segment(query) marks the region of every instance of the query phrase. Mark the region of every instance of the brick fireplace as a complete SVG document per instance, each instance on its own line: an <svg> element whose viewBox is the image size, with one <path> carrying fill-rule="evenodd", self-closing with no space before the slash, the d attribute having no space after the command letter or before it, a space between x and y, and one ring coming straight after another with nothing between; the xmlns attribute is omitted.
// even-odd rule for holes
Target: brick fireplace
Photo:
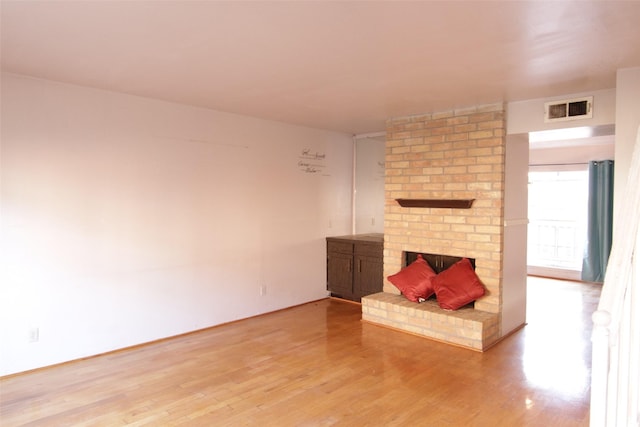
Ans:
<svg viewBox="0 0 640 427"><path fill-rule="evenodd" d="M384 292L363 302L363 319L461 345L483 350L499 339L502 334L501 328L504 231L505 159L506 140L505 131L505 113L503 104L491 104L450 111L391 119L387 123L385 193ZM366 312L371 308L379 310L381 302L392 311L417 309L417 303L406 304L397 296L400 292L385 278L401 269L406 252L433 253L475 259L476 272L487 289L486 295L477 301L469 314L442 311L431 303L428 309L421 307L418 314L424 319L425 311L451 326L447 329L462 337L473 336L478 343L450 336L448 332L420 333L426 323L409 319L406 328L377 318ZM401 207L395 199L454 199L475 199L470 208ZM401 306L389 305L389 301L397 301ZM421 323L420 329L414 323Z"/></svg>

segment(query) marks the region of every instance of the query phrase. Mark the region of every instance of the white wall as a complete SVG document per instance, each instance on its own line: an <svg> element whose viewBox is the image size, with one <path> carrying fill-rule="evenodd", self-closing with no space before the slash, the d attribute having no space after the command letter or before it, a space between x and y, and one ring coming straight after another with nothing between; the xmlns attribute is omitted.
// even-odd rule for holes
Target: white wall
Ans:
<svg viewBox="0 0 640 427"><path fill-rule="evenodd" d="M137 97L7 74L2 74L1 195L0 376L113 350L283 308L325 297L325 236L350 233L351 223L352 140L350 136ZM29 332L38 327L40 341L29 343Z"/></svg>
<svg viewBox="0 0 640 427"><path fill-rule="evenodd" d="M538 148L532 147L529 154L529 165L537 165L540 167L550 165L552 169L556 170L563 165L575 165L581 162L586 170L588 162L595 160L605 160L614 159L615 153L614 135L609 135L605 137L598 137L597 140L602 142L588 142L589 145L575 145L571 143L559 144L560 146L552 148ZM592 141L597 138L591 138Z"/></svg>
<svg viewBox="0 0 640 427"><path fill-rule="evenodd" d="M384 233L384 210L385 196L384 192L385 174L385 136L356 138L355 195L355 230L356 234L369 233Z"/></svg>
<svg viewBox="0 0 640 427"><path fill-rule="evenodd" d="M615 150L614 203L614 213L620 211L622 201L620 197L624 195L634 146L640 123L640 67L618 69L616 85L616 123ZM616 223L614 218L614 228Z"/></svg>
<svg viewBox="0 0 640 427"><path fill-rule="evenodd" d="M529 144L527 135L508 135L506 139L505 162L504 231L503 267L502 308L501 330L503 336L524 325L526 321L527 241L528 213L528 164Z"/></svg>
<svg viewBox="0 0 640 427"><path fill-rule="evenodd" d="M554 97L528 100L513 102L509 102L507 108L507 134L518 134L546 130L575 127L589 126L593 127L605 125L615 124L616 92L615 88L596 91L573 94L567 94ZM544 123L544 103L559 100L578 98L585 96L593 96L593 117L589 119L583 119L564 121L549 123Z"/></svg>

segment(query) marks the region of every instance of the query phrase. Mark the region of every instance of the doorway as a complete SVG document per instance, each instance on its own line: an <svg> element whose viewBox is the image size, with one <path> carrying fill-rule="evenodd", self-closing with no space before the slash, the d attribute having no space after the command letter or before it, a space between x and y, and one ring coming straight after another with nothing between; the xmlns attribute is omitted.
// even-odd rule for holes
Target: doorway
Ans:
<svg viewBox="0 0 640 427"><path fill-rule="evenodd" d="M589 181L588 162L595 160L614 159L614 125L607 126L559 129L554 131L534 132L529 133L528 214L527 273L533 275L572 280L581 280L582 262L587 235L587 206L589 194Z"/></svg>

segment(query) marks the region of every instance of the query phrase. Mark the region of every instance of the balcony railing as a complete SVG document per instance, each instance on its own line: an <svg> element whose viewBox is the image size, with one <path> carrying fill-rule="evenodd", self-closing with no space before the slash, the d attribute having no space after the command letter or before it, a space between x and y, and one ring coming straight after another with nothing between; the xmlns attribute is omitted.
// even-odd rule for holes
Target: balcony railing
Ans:
<svg viewBox="0 0 640 427"><path fill-rule="evenodd" d="M530 219L528 230L528 265L581 271L584 245L584 237L586 233L584 225L575 221Z"/></svg>

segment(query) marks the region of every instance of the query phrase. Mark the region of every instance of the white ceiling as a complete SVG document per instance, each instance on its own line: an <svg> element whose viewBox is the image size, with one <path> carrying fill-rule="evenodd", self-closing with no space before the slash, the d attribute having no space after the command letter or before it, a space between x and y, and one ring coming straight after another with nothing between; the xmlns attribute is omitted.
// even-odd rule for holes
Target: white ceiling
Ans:
<svg viewBox="0 0 640 427"><path fill-rule="evenodd" d="M488 103L548 97L615 87L616 69L640 65L640 1L604 1L444 1L440 2L362 1L308 2L260 1L0 1L2 69L6 71L302 125L357 134L383 130L386 118Z"/></svg>

